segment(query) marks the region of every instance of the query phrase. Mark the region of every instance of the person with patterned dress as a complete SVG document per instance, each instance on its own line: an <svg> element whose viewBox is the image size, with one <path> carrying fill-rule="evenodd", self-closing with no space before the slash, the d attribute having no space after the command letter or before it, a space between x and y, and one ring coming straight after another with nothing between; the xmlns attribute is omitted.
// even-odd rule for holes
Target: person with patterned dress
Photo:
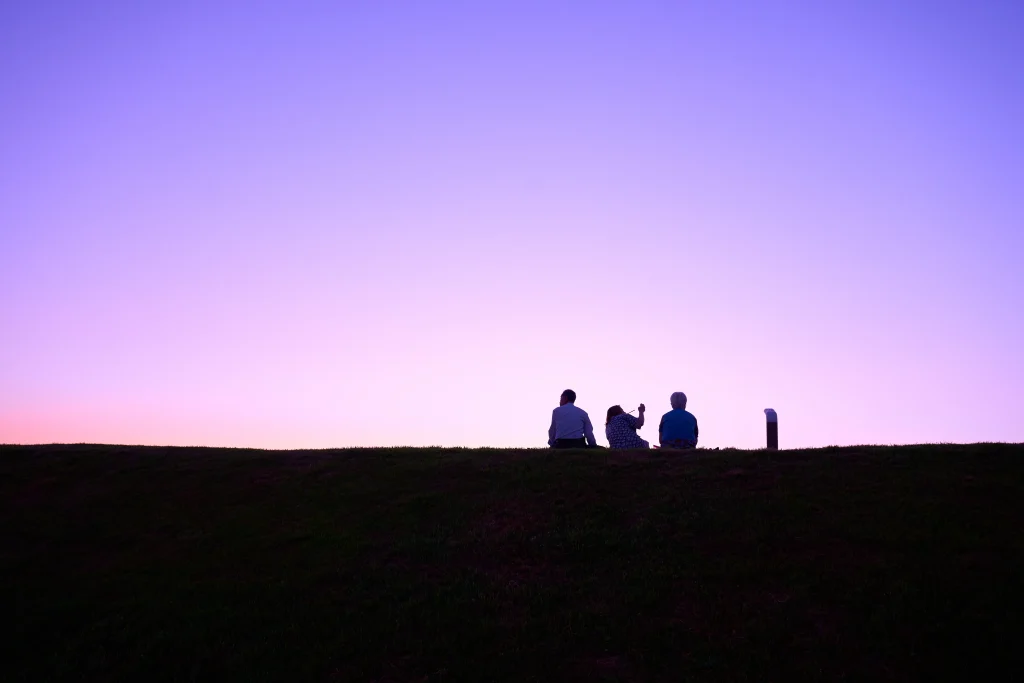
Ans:
<svg viewBox="0 0 1024 683"><path fill-rule="evenodd" d="M606 421L606 437L609 443L609 447L613 449L649 449L649 443L638 436L637 430L643 426L645 407L643 403L638 408L639 417L635 417L624 412L620 405L615 405L608 409Z"/></svg>

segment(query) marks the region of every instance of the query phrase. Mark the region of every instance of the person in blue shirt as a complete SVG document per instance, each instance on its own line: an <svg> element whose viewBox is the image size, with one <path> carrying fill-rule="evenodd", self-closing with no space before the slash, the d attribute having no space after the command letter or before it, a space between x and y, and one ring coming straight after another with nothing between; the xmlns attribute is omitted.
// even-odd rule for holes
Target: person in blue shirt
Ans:
<svg viewBox="0 0 1024 683"><path fill-rule="evenodd" d="M662 448L676 448L687 449L696 447L698 438L698 427L696 418L690 413L686 411L687 397L683 392L675 392L670 396L671 411L663 415L659 427L659 440Z"/></svg>

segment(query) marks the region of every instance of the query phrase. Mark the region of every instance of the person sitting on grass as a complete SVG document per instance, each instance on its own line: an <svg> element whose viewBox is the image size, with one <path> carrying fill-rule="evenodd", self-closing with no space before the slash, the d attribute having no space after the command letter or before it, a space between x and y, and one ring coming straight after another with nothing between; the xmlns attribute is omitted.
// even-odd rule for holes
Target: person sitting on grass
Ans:
<svg viewBox="0 0 1024 683"><path fill-rule="evenodd" d="M659 440L662 448L688 449L697 447L698 435L698 427L696 418L690 413L686 411L687 397L683 392L675 392L670 396L671 411L663 415L659 427Z"/></svg>
<svg viewBox="0 0 1024 683"><path fill-rule="evenodd" d="M567 389L561 394L559 407L553 409L548 442L549 446L553 448L573 448L596 447L596 440L593 433L592 423L587 413L573 404L577 396L573 390Z"/></svg>
<svg viewBox="0 0 1024 683"><path fill-rule="evenodd" d="M638 408L638 418L624 412L620 405L611 406L607 411L606 426L606 437L609 443L609 447L613 449L649 449L649 443L638 436L637 430L643 426L645 407L643 403Z"/></svg>

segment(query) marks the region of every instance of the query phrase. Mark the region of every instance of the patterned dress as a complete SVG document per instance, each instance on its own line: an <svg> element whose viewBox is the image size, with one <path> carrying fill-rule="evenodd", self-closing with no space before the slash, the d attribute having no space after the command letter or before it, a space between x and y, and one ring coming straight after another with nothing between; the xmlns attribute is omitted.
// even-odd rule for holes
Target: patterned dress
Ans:
<svg viewBox="0 0 1024 683"><path fill-rule="evenodd" d="M636 433L638 418L628 414L621 414L612 418L606 426L606 435L611 449L645 449L649 448L648 442L639 437Z"/></svg>

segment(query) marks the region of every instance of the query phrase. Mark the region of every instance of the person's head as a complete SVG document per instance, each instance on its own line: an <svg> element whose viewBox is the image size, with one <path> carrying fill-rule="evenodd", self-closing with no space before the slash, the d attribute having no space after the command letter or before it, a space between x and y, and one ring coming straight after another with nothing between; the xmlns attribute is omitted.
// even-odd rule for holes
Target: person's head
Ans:
<svg viewBox="0 0 1024 683"><path fill-rule="evenodd" d="M685 410L687 403L687 398L684 392L674 392L670 398L670 403L672 408L675 409Z"/></svg>
<svg viewBox="0 0 1024 683"><path fill-rule="evenodd" d="M572 389L567 389L562 392L560 399L560 405L564 405L568 403L574 403L576 399L576 394Z"/></svg>
<svg viewBox="0 0 1024 683"><path fill-rule="evenodd" d="M624 412L620 405L614 405L608 409L606 419L606 425L615 417L624 413Z"/></svg>

